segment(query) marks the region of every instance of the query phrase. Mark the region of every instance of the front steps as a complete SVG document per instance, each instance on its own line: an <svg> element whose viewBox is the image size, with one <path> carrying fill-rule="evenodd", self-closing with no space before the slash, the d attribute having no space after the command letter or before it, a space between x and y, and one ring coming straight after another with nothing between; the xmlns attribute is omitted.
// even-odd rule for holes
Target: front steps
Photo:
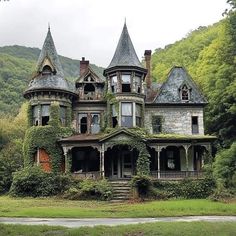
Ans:
<svg viewBox="0 0 236 236"><path fill-rule="evenodd" d="M113 190L113 197L111 201L114 202L118 202L122 201L129 200L131 196L131 189L130 182L127 180L111 180L109 181L112 186Z"/></svg>

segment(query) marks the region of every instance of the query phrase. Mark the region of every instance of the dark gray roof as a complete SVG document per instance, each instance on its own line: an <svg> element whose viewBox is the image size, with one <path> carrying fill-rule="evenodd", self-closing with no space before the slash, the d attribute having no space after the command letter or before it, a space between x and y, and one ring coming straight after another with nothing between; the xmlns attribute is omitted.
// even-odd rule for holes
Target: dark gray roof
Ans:
<svg viewBox="0 0 236 236"><path fill-rule="evenodd" d="M68 81L62 77L61 77L57 75L40 75L31 80L26 91L27 92L33 91L36 90L50 89L57 90L61 90L69 92L75 93L75 90L74 83Z"/></svg>
<svg viewBox="0 0 236 236"><path fill-rule="evenodd" d="M128 66L143 67L138 58L133 45L127 29L126 23L125 23L119 40L115 53L110 64L107 68L108 69L117 66Z"/></svg>
<svg viewBox="0 0 236 236"><path fill-rule="evenodd" d="M46 57L48 57L55 68L56 72L56 74L63 77L64 75L62 67L57 53L56 50L52 36L50 30L50 28L48 28L48 32L46 37L40 54L38 60L36 69L38 73L40 71L42 63Z"/></svg>
<svg viewBox="0 0 236 236"><path fill-rule="evenodd" d="M206 104L207 102L206 100L199 89L185 69L182 67L177 67L177 66L172 68L165 83L163 83L157 96L154 101L154 103L165 103L174 104L179 103L184 104L182 103L195 104ZM186 84L190 90L190 99L187 101L182 101L180 95L180 88L185 84Z"/></svg>

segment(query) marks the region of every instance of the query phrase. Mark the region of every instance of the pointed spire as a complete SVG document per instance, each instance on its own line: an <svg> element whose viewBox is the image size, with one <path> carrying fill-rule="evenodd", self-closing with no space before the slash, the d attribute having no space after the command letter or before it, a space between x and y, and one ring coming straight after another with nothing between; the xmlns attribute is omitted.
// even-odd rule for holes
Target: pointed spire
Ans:
<svg viewBox="0 0 236 236"><path fill-rule="evenodd" d="M64 75L62 67L57 53L51 33L50 28L50 23L48 26L48 30L47 35L44 42L41 52L38 59L36 70L39 72L42 70L42 65L45 60L48 59L51 63L54 68L52 69L56 70L56 74L61 76L63 77Z"/></svg>
<svg viewBox="0 0 236 236"><path fill-rule="evenodd" d="M119 66L132 66L139 67L143 68L143 67L138 58L133 45L130 37L128 31L126 23L126 19L125 17L125 22L123 28L117 47L114 55L110 64L107 69L112 67Z"/></svg>

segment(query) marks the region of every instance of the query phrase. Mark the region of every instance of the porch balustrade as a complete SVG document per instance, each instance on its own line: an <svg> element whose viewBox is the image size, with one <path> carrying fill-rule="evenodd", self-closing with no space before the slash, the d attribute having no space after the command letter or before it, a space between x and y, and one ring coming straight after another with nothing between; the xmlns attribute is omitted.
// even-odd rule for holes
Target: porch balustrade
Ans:
<svg viewBox="0 0 236 236"><path fill-rule="evenodd" d="M162 179L181 179L189 177L190 178L202 178L203 176L203 172L201 171L159 171L151 171L151 176L155 178Z"/></svg>
<svg viewBox="0 0 236 236"><path fill-rule="evenodd" d="M100 179L101 177L101 172L99 171L92 171L90 172L76 172L72 173L72 176L79 179Z"/></svg>

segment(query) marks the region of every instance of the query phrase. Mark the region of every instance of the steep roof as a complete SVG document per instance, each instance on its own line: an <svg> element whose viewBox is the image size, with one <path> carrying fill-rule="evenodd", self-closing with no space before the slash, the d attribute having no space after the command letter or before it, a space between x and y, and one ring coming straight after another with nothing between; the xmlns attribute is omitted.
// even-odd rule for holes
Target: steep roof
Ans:
<svg viewBox="0 0 236 236"><path fill-rule="evenodd" d="M56 74L63 77L64 75L62 67L56 50L53 39L51 34L50 27L48 29L47 35L44 42L41 52L38 59L37 66L36 68L37 72L41 72L42 68L42 65L45 59L49 59L52 64L52 65L56 71Z"/></svg>
<svg viewBox="0 0 236 236"><path fill-rule="evenodd" d="M125 23L119 40L115 53L111 61L109 67L108 65L107 69L117 66L132 66L139 67L143 68L143 67L138 58L133 45L127 29L126 23Z"/></svg>
<svg viewBox="0 0 236 236"><path fill-rule="evenodd" d="M74 93L75 95L75 85L65 79L63 71L53 40L50 30L50 28L48 28L47 36L46 37L37 63L36 72L29 84L28 87L24 93L25 98L27 93L28 94L33 92L40 90L40 91L47 90L60 90L64 92ZM50 74L44 74L42 73L43 67L46 65L50 65L48 66L52 67L53 73L49 75Z"/></svg>
<svg viewBox="0 0 236 236"><path fill-rule="evenodd" d="M190 104L205 104L208 102L207 101L195 83L187 72L183 67L179 67L175 66L171 70L165 83L163 83L157 96L154 101L154 103L165 104L181 104L185 103ZM180 94L180 90L181 88L185 83L190 90L190 99L187 101L182 101Z"/></svg>

